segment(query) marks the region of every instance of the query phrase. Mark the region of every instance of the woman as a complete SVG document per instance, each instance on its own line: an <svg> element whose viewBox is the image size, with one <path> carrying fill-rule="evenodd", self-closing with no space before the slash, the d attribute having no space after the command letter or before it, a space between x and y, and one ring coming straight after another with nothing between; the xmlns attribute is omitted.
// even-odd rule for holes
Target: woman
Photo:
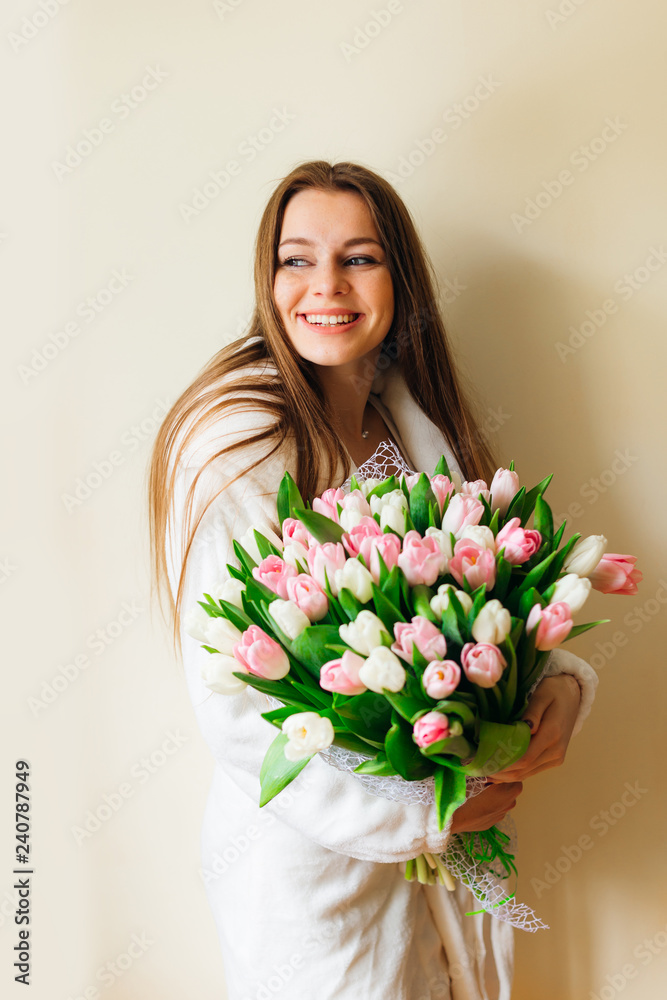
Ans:
<svg viewBox="0 0 667 1000"><path fill-rule="evenodd" d="M484 914L464 916L476 903L460 884L454 893L405 881L400 863L425 851L442 852L452 832L487 828L512 810L525 778L563 761L569 739L588 713L596 681L594 671L573 654L557 650L525 712L534 734L526 757L461 807L446 831L438 832L433 806L397 802L368 794L357 779L316 756L289 788L259 810L259 768L276 731L259 714L268 708L267 699L250 687L232 698L210 692L201 676L208 655L188 631L181 611L192 609L204 591L220 595L234 559L232 538L252 546L251 528L277 533L276 492L287 468L306 498L340 485L370 458L383 456L383 472L432 471L441 452L464 480L489 479L496 465L461 390L436 303L430 267L408 211L390 184L358 164L317 161L299 165L280 183L269 200L258 228L255 262L256 306L248 336L217 353L168 413L155 444L150 477L151 530L157 581L168 580L175 639L181 645L188 686L200 727L216 761L202 832L203 877L218 928L230 1000L253 1000L279 993L286 1000L423 1000L434 998L506 1000L510 994L512 951L511 927Z"/></svg>

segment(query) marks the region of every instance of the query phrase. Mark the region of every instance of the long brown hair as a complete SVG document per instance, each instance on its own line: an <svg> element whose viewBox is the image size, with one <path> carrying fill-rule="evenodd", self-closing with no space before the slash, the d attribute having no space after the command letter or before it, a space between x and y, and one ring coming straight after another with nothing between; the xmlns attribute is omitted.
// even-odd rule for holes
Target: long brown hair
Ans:
<svg viewBox="0 0 667 1000"><path fill-rule="evenodd" d="M496 465L484 432L478 427L461 386L436 299L437 278L408 209L392 186L379 175L358 163L317 160L298 164L276 187L263 212L255 242L254 278L256 302L247 334L215 354L170 408L159 430L149 464L148 489L152 582L160 598L166 590L173 624L173 638L179 646L179 626L187 560L197 528L215 496L194 516L192 509L197 477L189 489L183 521L183 560L175 601L168 585L166 539L179 460L198 432L221 418L229 407L239 406L269 413L274 423L267 429L217 452L202 467L239 449L267 441L266 460L288 437L297 449L296 482L304 498L313 496L330 484L342 466L344 482L351 470L349 454L335 430L333 418L311 364L297 353L287 336L273 294L278 247L286 205L294 194L306 188L356 192L364 199L381 239L394 289L394 316L376 365L379 371L397 362L413 399L444 435L466 479L490 478ZM265 361L274 365L274 378L242 371ZM222 379L233 394L233 399L219 388ZM233 481L250 470L248 465Z"/></svg>

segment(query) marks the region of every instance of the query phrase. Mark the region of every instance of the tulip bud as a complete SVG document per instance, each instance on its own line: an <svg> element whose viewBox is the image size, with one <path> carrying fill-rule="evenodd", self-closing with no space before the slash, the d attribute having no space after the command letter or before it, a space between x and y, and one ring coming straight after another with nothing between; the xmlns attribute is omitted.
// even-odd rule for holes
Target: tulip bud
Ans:
<svg viewBox="0 0 667 1000"><path fill-rule="evenodd" d="M550 599L551 603L563 602L569 605L572 615L580 610L589 596L592 586L590 580L585 577L580 577L575 573L570 573L560 578L556 583Z"/></svg>
<svg viewBox="0 0 667 1000"><path fill-rule="evenodd" d="M493 599L484 605L475 619L471 629L473 638L479 643L487 643L498 645L505 640L511 630L511 615L499 600Z"/></svg>
<svg viewBox="0 0 667 1000"><path fill-rule="evenodd" d="M374 649L359 671L359 679L368 689L381 694L385 688L393 692L401 690L405 685L407 674L399 659L391 650L384 646L379 646Z"/></svg>
<svg viewBox="0 0 667 1000"><path fill-rule="evenodd" d="M363 655L370 655L376 648L391 644L392 637L378 616L368 610L362 610L354 621L339 626L339 633L343 641L357 652Z"/></svg>
<svg viewBox="0 0 667 1000"><path fill-rule="evenodd" d="M282 732L287 735L288 741L284 748L284 754L287 760L295 762L331 746L335 736L333 725L329 719L321 716L314 712L300 712L292 715L285 719L282 725Z"/></svg>
<svg viewBox="0 0 667 1000"><path fill-rule="evenodd" d="M240 693L247 687L246 683L233 675L235 673L250 673L235 657L219 653L209 655L202 665L201 670L201 676L205 685L215 692L221 694L232 695Z"/></svg>
<svg viewBox="0 0 667 1000"><path fill-rule="evenodd" d="M498 508L500 518L504 517L515 494L519 491L520 485L517 473L500 467L496 472L490 485L491 495L491 508L494 512Z"/></svg>
<svg viewBox="0 0 667 1000"><path fill-rule="evenodd" d="M294 602L278 598L269 603L268 612L280 629L292 641L311 624L306 614L300 610Z"/></svg>
<svg viewBox="0 0 667 1000"><path fill-rule="evenodd" d="M372 599L372 584L373 580L370 571L356 558L351 558L345 561L343 568L335 571L335 578L336 594L344 588L348 589L363 605Z"/></svg>
<svg viewBox="0 0 667 1000"><path fill-rule="evenodd" d="M566 572L575 573L581 577L586 577L595 570L606 549L607 539L602 535L592 535L578 540L570 552L564 563L563 568Z"/></svg>

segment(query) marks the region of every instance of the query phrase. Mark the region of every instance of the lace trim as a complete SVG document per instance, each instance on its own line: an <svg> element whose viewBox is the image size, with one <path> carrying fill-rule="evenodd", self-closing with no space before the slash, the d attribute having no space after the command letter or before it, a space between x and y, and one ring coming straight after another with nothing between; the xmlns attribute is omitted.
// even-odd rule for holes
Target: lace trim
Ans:
<svg viewBox="0 0 667 1000"><path fill-rule="evenodd" d="M386 439L379 444L373 454L366 460L362 464L354 474L357 479L367 479L371 478L382 480L387 478L395 467L407 475L415 474L415 470L411 469L392 440ZM349 493L351 484L351 475L340 488Z"/></svg>

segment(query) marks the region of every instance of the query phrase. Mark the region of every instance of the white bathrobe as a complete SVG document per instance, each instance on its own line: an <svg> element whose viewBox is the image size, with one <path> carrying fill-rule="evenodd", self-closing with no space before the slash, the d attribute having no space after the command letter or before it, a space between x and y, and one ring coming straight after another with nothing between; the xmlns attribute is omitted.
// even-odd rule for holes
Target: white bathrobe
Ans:
<svg viewBox="0 0 667 1000"><path fill-rule="evenodd" d="M438 831L434 807L387 800L367 793L355 776L335 769L316 755L295 781L268 804L259 809L259 771L265 753L278 731L259 715L270 708L267 698L250 687L234 697L210 692L199 673L209 654L182 629L183 665L199 728L216 762L203 822L201 852L203 876L219 934L229 1000L432 1000L509 1000L512 969L512 927L486 914L464 916L479 905L459 883L455 892L405 881L400 863L425 851L436 853L445 850L449 831ZM286 468L296 477L296 454L286 446L223 492L200 525L189 559L183 614L206 592L227 578L226 563L237 565L231 543L252 525L261 531L277 523L275 495ZM376 376L369 398L383 416L411 468L431 474L442 452L452 469L458 468L443 437L411 398L400 372L394 367ZM208 454L268 424L262 414L236 411L220 420L189 449L178 478L173 535L168 540L171 587L175 594L185 491ZM565 649L551 655L548 673L573 672L583 683L583 694L577 730L590 709L597 677L588 664ZM199 478L197 499L225 483L267 447L247 448Z"/></svg>

